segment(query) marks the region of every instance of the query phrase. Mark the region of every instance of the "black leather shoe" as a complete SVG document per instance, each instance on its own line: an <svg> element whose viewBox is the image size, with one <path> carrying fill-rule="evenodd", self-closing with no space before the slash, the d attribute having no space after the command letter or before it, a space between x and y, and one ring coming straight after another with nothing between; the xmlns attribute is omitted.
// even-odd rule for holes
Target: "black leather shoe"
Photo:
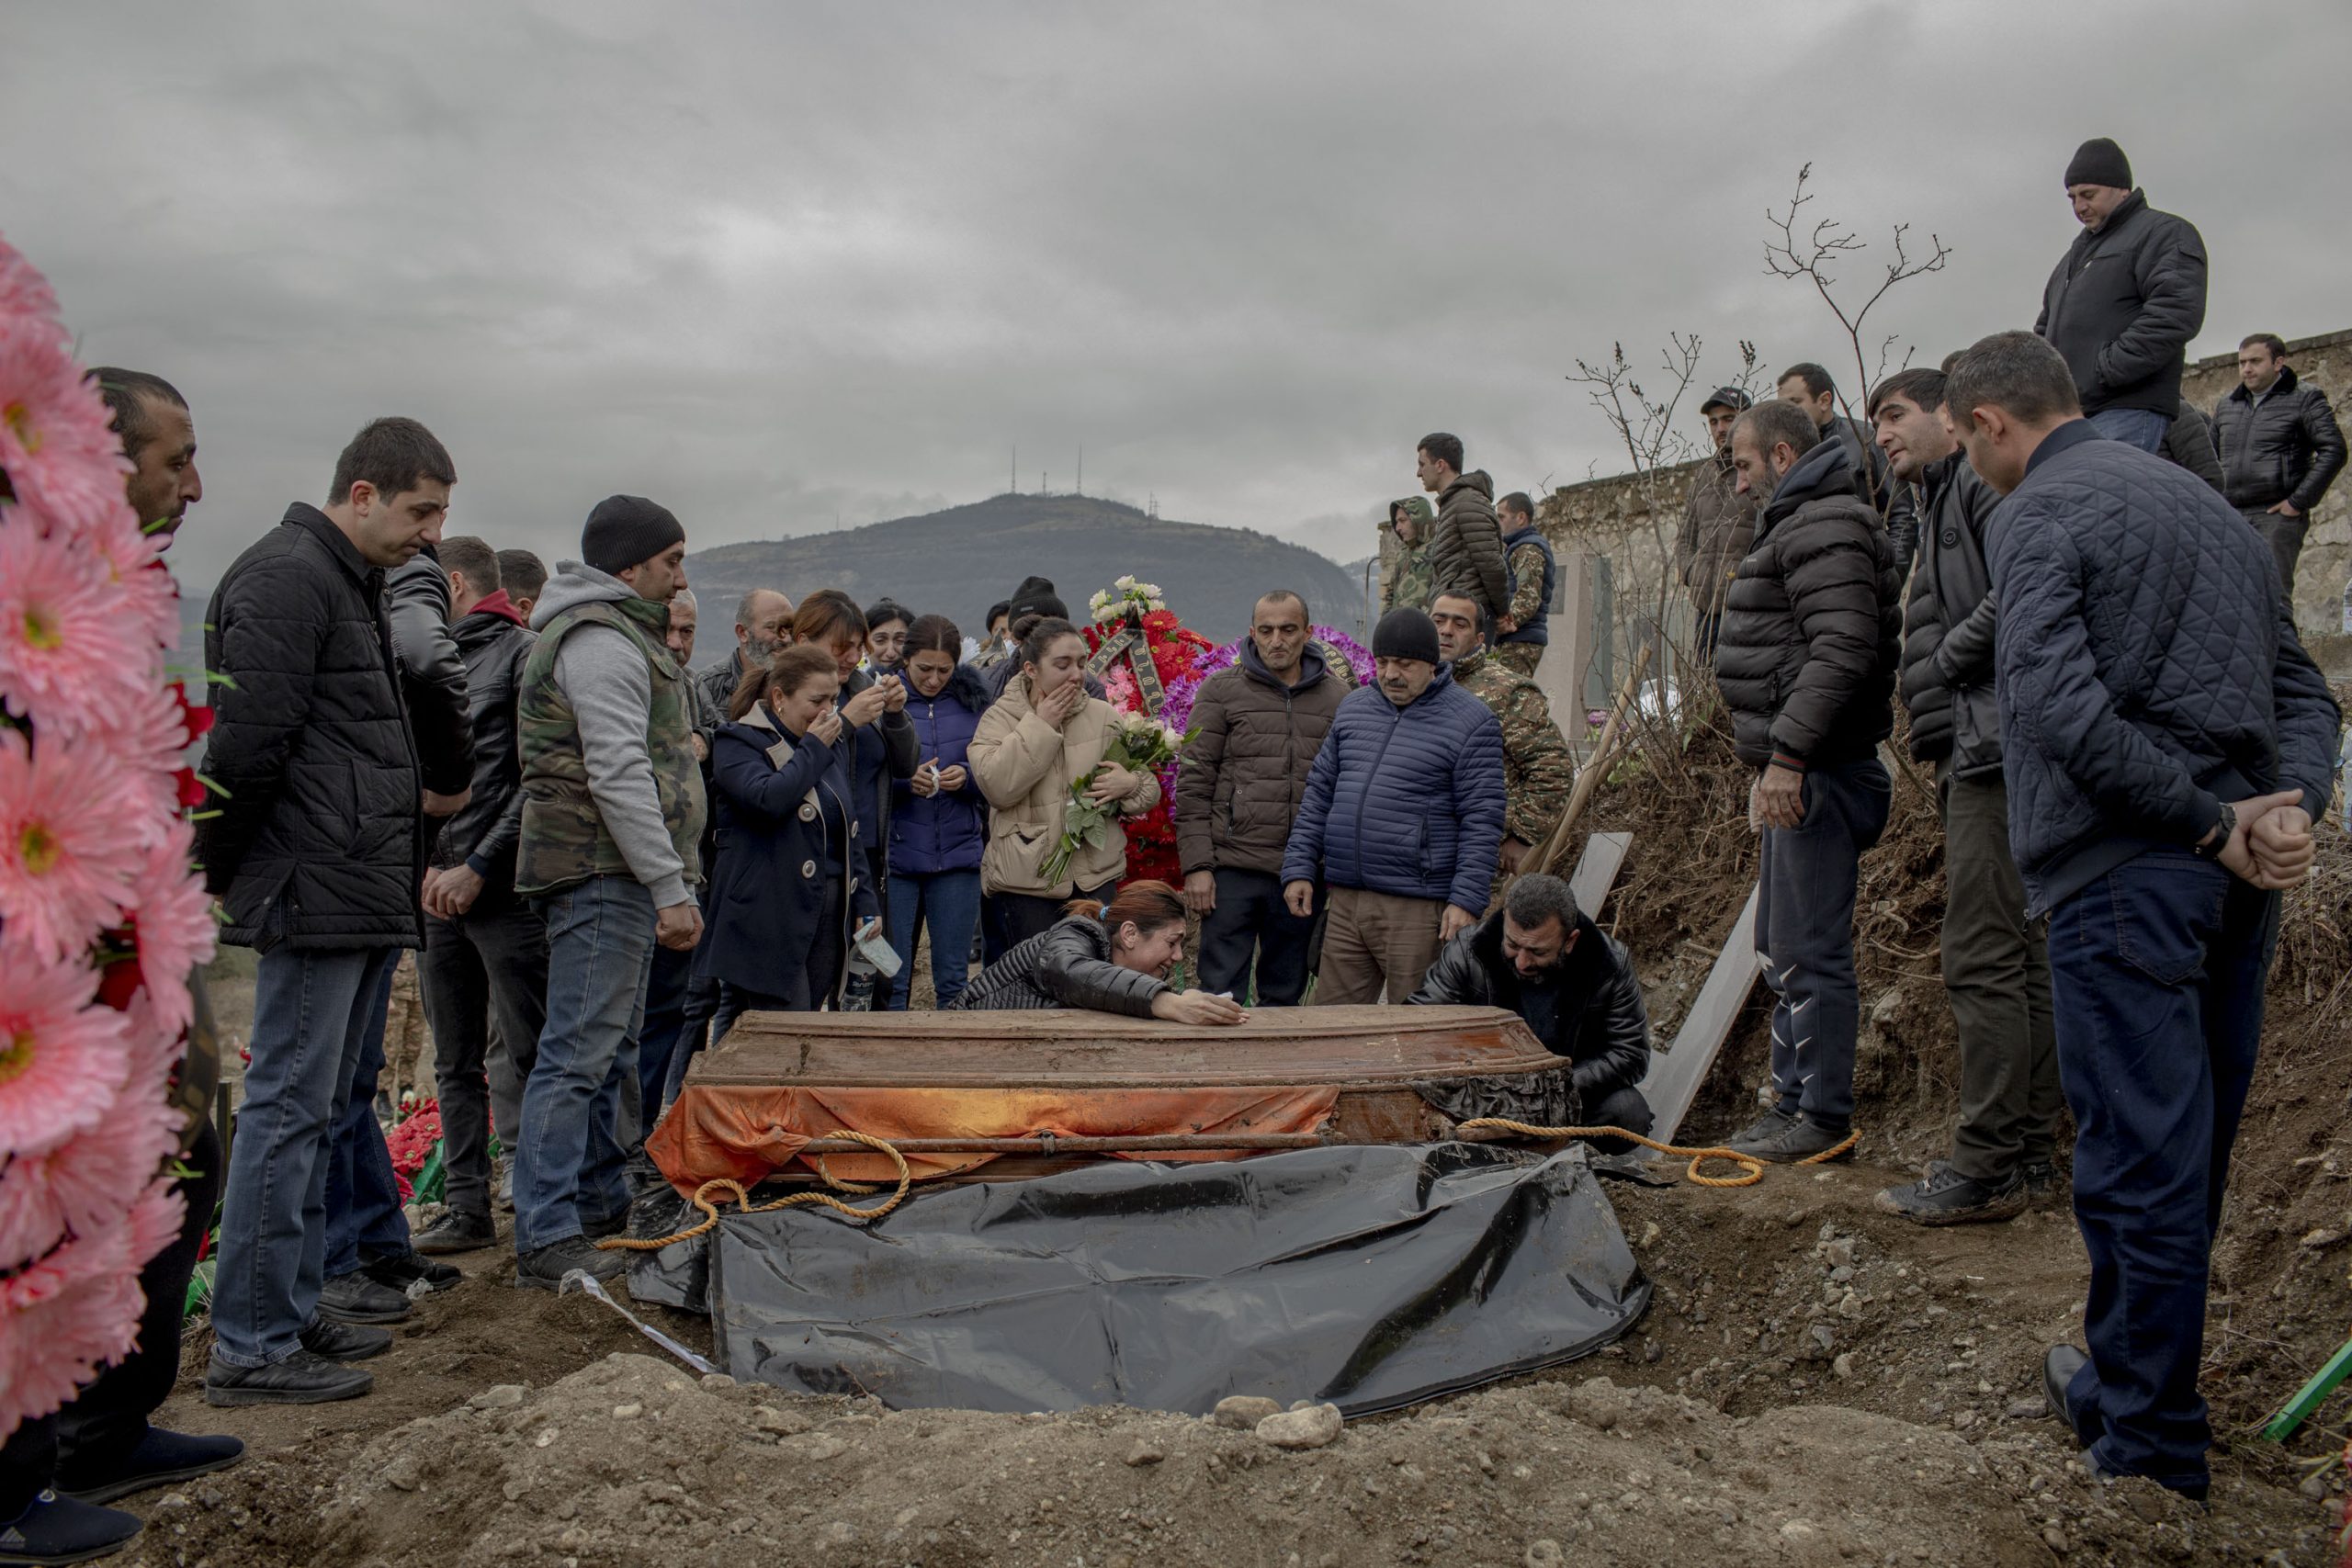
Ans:
<svg viewBox="0 0 2352 1568"><path fill-rule="evenodd" d="M381 1354L391 1347L393 1337L389 1329L341 1323L321 1315L302 1331L300 1338L303 1348L325 1359L345 1363L356 1362Z"/></svg>
<svg viewBox="0 0 2352 1568"><path fill-rule="evenodd" d="M403 1321L410 1315L411 1304L404 1293L373 1280L364 1269L326 1280L322 1289L317 1309L320 1314L345 1323L386 1324Z"/></svg>
<svg viewBox="0 0 2352 1568"><path fill-rule="evenodd" d="M44 1490L17 1519L0 1526L0 1564L60 1564L79 1562L114 1553L138 1536L144 1526L136 1516Z"/></svg>
<svg viewBox="0 0 2352 1568"><path fill-rule="evenodd" d="M1873 1200L1876 1208L1928 1226L2004 1221L2023 1213L2029 1202L2023 1177L2012 1170L2005 1182L1986 1182L1963 1176L1946 1161L1932 1162L1926 1178L1919 1182L1883 1190Z"/></svg>
<svg viewBox="0 0 2352 1568"><path fill-rule="evenodd" d="M627 1269L627 1255L620 1250L605 1251L596 1249L587 1238L574 1235L517 1258L516 1286L556 1292L565 1275L577 1269L600 1280L610 1280L622 1275Z"/></svg>
<svg viewBox="0 0 2352 1568"><path fill-rule="evenodd" d="M487 1248L497 1244L496 1227L487 1214L469 1214L451 1210L412 1239L416 1253L430 1257L460 1254Z"/></svg>
<svg viewBox="0 0 2352 1568"><path fill-rule="evenodd" d="M206 1404L216 1406L235 1406L266 1404L319 1404L358 1397L372 1391L373 1376L366 1371L345 1366L305 1349L297 1349L291 1356L271 1365L249 1369L232 1367L214 1359L208 1370L204 1388Z"/></svg>
<svg viewBox="0 0 2352 1568"><path fill-rule="evenodd" d="M100 1504L229 1467L244 1458L246 1445L235 1437L187 1435L151 1427L129 1456L107 1472L85 1473L62 1465L58 1477L58 1493L85 1504Z"/></svg>
<svg viewBox="0 0 2352 1568"><path fill-rule="evenodd" d="M582 1221L582 1235L591 1241L604 1239L626 1234L628 1224L628 1213L625 1211L620 1213L595 1221Z"/></svg>
<svg viewBox="0 0 2352 1568"><path fill-rule="evenodd" d="M2086 1354L2073 1346L2062 1344L2052 1347L2046 1352L2043 1371L2043 1385L2047 1404L2052 1415L2073 1427L2067 1403L2067 1391L2076 1374L2088 1359Z"/></svg>
<svg viewBox="0 0 2352 1568"><path fill-rule="evenodd" d="M405 1298L411 1285L421 1280L429 1292L447 1291L463 1281L462 1272L454 1266L434 1261L413 1252L379 1257L363 1263L360 1273Z"/></svg>
<svg viewBox="0 0 2352 1568"><path fill-rule="evenodd" d="M1779 1122L1776 1129L1768 1130L1762 1121L1725 1145L1735 1151L1771 1163L1793 1163L1825 1154L1849 1140L1849 1131L1826 1129L1804 1116L1784 1117L1776 1111L1768 1114ZM1851 1146L1830 1158L1840 1160L1851 1157Z"/></svg>

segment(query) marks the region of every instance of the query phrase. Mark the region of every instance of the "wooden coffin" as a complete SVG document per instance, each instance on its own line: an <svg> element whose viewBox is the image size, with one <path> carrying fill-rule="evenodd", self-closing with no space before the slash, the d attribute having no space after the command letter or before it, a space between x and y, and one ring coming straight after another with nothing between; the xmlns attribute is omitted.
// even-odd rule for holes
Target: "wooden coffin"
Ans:
<svg viewBox="0 0 2352 1568"><path fill-rule="evenodd" d="M907 1098L1013 1090L1098 1105L1125 1098L1163 1103L1194 1090L1204 1100L1241 1090L1322 1091L1330 1109L1311 1129L1260 1134L1230 1121L1207 1133L1162 1119L1101 1138L1019 1135L928 1139L888 1134L905 1153L990 1152L989 1180L1037 1174L1107 1152L1146 1156L1185 1149L1246 1152L1319 1144L1422 1143L1446 1137L1451 1123L1419 1093L1419 1085L1535 1075L1562 1067L1517 1016L1498 1009L1375 1006L1251 1010L1247 1024L1230 1028L1198 1027L1080 1010L862 1013L745 1013L724 1042L695 1059L682 1094L704 1102L776 1089L823 1091L874 1106L876 1092L912 1091Z"/></svg>

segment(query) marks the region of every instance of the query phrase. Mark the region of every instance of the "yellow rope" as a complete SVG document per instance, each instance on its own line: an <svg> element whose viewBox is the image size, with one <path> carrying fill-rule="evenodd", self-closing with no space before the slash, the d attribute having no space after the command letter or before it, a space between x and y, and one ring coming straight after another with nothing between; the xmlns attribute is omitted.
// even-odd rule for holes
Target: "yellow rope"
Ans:
<svg viewBox="0 0 2352 1568"><path fill-rule="evenodd" d="M707 1196L715 1189L732 1193L742 1213L756 1213L810 1204L828 1206L855 1223L866 1223L890 1213L904 1199L910 1190L910 1173L902 1154L888 1141L854 1131L842 1130L828 1135L854 1140L888 1156L897 1168L897 1189L887 1201L873 1208L858 1209L823 1191L804 1191L754 1207L743 1185L730 1179L715 1179L701 1184L689 1201L707 1216L699 1224L656 1240L617 1236L596 1242L597 1248L653 1251L680 1241L697 1238L716 1227L721 1215ZM880 1189L834 1179L820 1158L819 1170L823 1179L837 1190L867 1195Z"/></svg>
<svg viewBox="0 0 2352 1568"><path fill-rule="evenodd" d="M1546 1139L1591 1139L1607 1136L1624 1139L1668 1156L1690 1159L1686 1176L1693 1184L1724 1189L1750 1186L1761 1181L1767 1161L1721 1146L1691 1147L1664 1144L1619 1127L1539 1126L1500 1117L1485 1117L1458 1123L1457 1133L1477 1130L1504 1130L1524 1137ZM1839 1144L1792 1163L1803 1165L1822 1164L1856 1146L1860 1133L1851 1131ZM1712 1177L1702 1174L1700 1167L1710 1158L1730 1161L1744 1167L1743 1174L1736 1177Z"/></svg>

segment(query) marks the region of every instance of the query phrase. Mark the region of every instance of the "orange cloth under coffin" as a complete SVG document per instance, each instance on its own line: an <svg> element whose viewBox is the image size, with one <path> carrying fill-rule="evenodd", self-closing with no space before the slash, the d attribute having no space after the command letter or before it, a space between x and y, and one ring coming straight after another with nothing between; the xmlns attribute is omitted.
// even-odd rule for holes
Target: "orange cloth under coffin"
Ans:
<svg viewBox="0 0 2352 1568"><path fill-rule="evenodd" d="M1208 1133L1311 1133L1334 1112L1337 1088L1234 1088L1067 1090L914 1088L814 1089L771 1086L688 1086L645 1145L649 1156L682 1194L721 1176L752 1185L796 1160L808 1142L847 1129L883 1138L1026 1137L1048 1131L1057 1136L1118 1136ZM888 1182L897 1173L886 1156L826 1156L826 1167L838 1178ZM909 1166L919 1179L968 1170L998 1156L970 1154L908 1156ZM1237 1158L1234 1155L1152 1152L1133 1156L1147 1159Z"/></svg>

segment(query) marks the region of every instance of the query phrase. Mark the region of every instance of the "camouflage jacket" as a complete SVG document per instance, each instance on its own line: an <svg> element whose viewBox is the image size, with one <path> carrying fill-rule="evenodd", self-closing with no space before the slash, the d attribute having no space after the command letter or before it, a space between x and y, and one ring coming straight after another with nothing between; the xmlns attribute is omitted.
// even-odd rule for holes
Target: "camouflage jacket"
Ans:
<svg viewBox="0 0 2352 1568"><path fill-rule="evenodd" d="M1534 847L1546 839L1565 810L1575 782L1575 763L1566 739L1551 716L1546 697L1532 681L1498 661L1483 646L1452 664L1455 682L1487 705L1499 721L1503 739L1507 836Z"/></svg>
<svg viewBox="0 0 2352 1568"><path fill-rule="evenodd" d="M524 805L515 883L517 894L536 896L561 890L601 875L635 875L594 800L578 717L556 678L557 658L566 637L583 625L599 625L624 632L645 658L652 679L645 742L662 818L689 885L700 880L699 845L707 809L699 767L691 746L695 713L686 691L691 680L664 647L668 606L641 598L594 602L564 609L545 625L524 669L517 700Z"/></svg>
<svg viewBox="0 0 2352 1568"><path fill-rule="evenodd" d="M1383 613L1400 607L1427 608L1433 595L1432 578L1426 545L1400 548L1394 558L1382 603Z"/></svg>

